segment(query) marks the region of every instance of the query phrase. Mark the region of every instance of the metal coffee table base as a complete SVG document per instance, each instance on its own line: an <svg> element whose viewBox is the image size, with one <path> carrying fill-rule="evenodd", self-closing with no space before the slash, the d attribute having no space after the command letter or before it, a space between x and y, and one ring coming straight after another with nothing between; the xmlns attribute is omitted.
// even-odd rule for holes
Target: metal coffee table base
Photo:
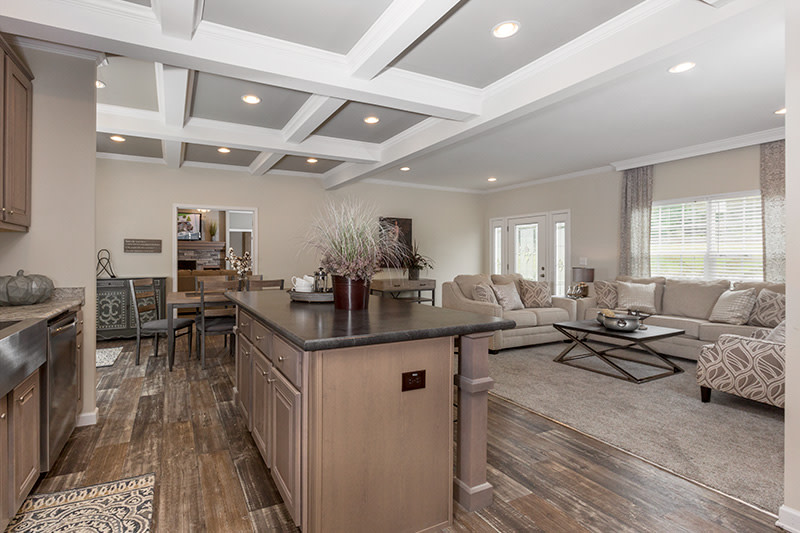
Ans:
<svg viewBox="0 0 800 533"><path fill-rule="evenodd" d="M652 349L643 342L638 340L631 340L627 345L615 345L602 350L597 350L590 346L586 340L590 333L575 334L571 331L555 325L554 327L574 341L553 360L557 362L623 380L633 382L638 384L670 376L684 371L683 369ZM638 378L615 363L612 359L631 361L643 365L666 370L666 372L660 373L642 378ZM618 355L613 355L608 352L622 350L632 347L639 347L662 362L667 366ZM617 372L607 372L574 363L576 361L590 357L597 357ZM590 353L575 354L571 356L567 355L579 345L587 349Z"/></svg>

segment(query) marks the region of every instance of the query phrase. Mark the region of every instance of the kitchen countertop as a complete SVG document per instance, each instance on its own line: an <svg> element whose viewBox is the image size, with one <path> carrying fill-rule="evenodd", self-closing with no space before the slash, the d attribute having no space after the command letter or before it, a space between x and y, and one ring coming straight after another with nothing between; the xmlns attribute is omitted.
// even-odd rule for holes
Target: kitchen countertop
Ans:
<svg viewBox="0 0 800 533"><path fill-rule="evenodd" d="M71 287L69 288L55 288L52 296L48 301L33 305L11 306L0 307L0 321L21 320L32 318L41 319L50 319L69 309L85 304L85 291L83 287Z"/></svg>
<svg viewBox="0 0 800 533"><path fill-rule="evenodd" d="M226 292L228 298L255 316L304 351L312 351L366 345L398 342L419 339L487 332L515 327L515 321L473 313L396 301L371 295L368 309L361 311L347 311L335 310L333 303L308 303L291 301L289 295L283 291Z"/></svg>

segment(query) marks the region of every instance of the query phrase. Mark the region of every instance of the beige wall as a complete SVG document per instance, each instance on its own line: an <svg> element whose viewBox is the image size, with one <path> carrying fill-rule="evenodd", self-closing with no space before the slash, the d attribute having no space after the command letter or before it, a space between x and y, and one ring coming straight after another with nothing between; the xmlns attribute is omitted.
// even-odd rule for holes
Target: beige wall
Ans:
<svg viewBox="0 0 800 533"><path fill-rule="evenodd" d="M36 77L33 82L32 217L30 231L26 233L0 233L0 274L12 274L19 269L51 277L57 287L85 287L86 292L83 375L84 379L83 395L84 413L95 413L94 363L95 339L95 255L94 236L95 170L95 61L27 49L20 52Z"/></svg>
<svg viewBox="0 0 800 533"><path fill-rule="evenodd" d="M318 265L318 256L301 246L311 219L329 197L355 196L375 205L380 215L413 219L413 234L423 252L434 259L436 268L422 275L443 282L460 273L477 271L483 247L482 200L479 195L445 192L363 183L347 187L339 191L328 192L323 189L321 180L277 175L252 176L247 173L195 168L170 169L161 165L97 159L97 247L110 249L117 276L159 275L172 276L172 258L174 242L173 204L257 208L258 272L266 277L290 279L292 275L311 273ZM162 254L123 254L123 238L163 239Z"/></svg>

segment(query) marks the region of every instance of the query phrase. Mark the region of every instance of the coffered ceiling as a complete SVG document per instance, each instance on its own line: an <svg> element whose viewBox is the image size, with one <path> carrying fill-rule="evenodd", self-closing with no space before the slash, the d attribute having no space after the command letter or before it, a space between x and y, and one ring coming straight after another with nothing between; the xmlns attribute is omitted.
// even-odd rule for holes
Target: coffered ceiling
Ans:
<svg viewBox="0 0 800 533"><path fill-rule="evenodd" d="M291 0L4 0L0 8L0 31L16 36L18 46L47 46L51 43L99 53L98 79L106 85L97 91L97 156L139 160L172 166L212 166L263 175L280 174L321 178L328 189L367 179L419 187L485 192L552 178L646 163L783 138L783 118L772 113L783 106L784 69L783 0L680 0ZM519 23L519 32L503 40L492 36L492 27L509 19ZM668 74L668 68L682 61L696 62L696 68L683 74ZM259 104L244 103L243 95L257 96ZM113 134L124 136L125 142L109 141Z"/></svg>

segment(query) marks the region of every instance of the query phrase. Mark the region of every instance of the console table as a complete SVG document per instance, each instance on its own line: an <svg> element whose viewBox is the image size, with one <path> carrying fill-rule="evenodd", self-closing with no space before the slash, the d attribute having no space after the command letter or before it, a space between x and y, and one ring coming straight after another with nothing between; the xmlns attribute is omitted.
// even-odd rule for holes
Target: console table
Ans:
<svg viewBox="0 0 800 533"><path fill-rule="evenodd" d="M131 338L136 337L136 326L130 289L129 281L133 279L141 279L141 277L131 277L121 278L96 279L96 334L98 339ZM156 296L156 304L159 310L159 316L165 317L165 299L166 277L153 277Z"/></svg>
<svg viewBox="0 0 800 533"><path fill-rule="evenodd" d="M400 300L420 303L425 302L429 302L434 306L435 298L436 279L421 279L417 280L401 279L391 279L373 279L371 283L370 290L370 294L388 295L395 299ZM416 296L402 296L402 292L416 292ZM430 298L422 297L422 291L430 291L431 295Z"/></svg>

